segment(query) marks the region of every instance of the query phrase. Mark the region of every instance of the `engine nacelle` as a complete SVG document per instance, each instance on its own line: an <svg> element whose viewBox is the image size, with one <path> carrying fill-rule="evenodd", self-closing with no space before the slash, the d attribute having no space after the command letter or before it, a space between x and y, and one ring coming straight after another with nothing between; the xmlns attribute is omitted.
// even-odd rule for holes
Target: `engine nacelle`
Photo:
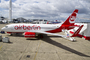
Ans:
<svg viewBox="0 0 90 60"><path fill-rule="evenodd" d="M25 32L24 35L25 38L35 38L36 34L33 32Z"/></svg>

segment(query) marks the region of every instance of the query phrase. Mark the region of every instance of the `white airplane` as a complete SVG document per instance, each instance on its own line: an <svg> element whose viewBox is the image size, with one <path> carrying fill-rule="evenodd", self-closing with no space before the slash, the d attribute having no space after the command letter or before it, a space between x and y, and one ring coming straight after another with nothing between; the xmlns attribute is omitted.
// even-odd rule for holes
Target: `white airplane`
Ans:
<svg viewBox="0 0 90 60"><path fill-rule="evenodd" d="M73 13L69 16L65 22L58 24L11 24L7 25L0 30L6 31L6 32L11 34L16 33L24 33L24 36L27 38L32 38L36 36L37 35L44 34L48 34L53 35L60 36L64 38L68 39L72 41L74 41L76 40L72 37L76 37L77 35L80 31L83 26L84 25L80 26L75 25L75 21L77 13L78 13L78 9L75 9ZM69 30L74 28L75 27L79 27L79 29L77 29L77 30L72 36L68 36L56 34L53 33L56 33Z"/></svg>

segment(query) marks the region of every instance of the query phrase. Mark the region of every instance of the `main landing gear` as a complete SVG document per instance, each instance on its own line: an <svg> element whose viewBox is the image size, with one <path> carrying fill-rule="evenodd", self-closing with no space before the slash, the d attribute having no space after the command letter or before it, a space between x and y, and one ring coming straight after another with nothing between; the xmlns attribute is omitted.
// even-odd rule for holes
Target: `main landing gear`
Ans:
<svg viewBox="0 0 90 60"><path fill-rule="evenodd" d="M43 34L38 34L37 38L39 39L43 39L43 37L44 39Z"/></svg>

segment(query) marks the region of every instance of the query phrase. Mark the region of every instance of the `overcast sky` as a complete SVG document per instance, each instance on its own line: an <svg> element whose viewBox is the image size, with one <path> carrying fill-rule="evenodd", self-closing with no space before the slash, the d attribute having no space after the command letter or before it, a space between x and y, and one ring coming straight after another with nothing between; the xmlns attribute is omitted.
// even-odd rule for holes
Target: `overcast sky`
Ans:
<svg viewBox="0 0 90 60"><path fill-rule="evenodd" d="M78 19L80 18L81 20L85 20L90 19L90 0L12 0L12 17L14 18L23 17L29 19L29 18L32 19L40 19L55 20L66 20L67 17L76 9L80 10L79 11L78 16L77 17L80 17L78 18L76 19L80 20ZM8 17L9 13L8 15L9 11L9 0L0 0L0 15L5 16L3 17ZM81 19L82 18L84 19Z"/></svg>

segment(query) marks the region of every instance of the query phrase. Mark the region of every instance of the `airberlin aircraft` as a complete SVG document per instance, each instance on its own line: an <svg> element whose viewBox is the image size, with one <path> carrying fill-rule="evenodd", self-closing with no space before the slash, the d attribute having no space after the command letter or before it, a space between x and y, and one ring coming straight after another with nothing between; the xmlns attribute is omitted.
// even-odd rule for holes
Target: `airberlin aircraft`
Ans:
<svg viewBox="0 0 90 60"><path fill-rule="evenodd" d="M53 35L60 36L67 39L67 38L72 41L74 41L76 40L72 37L76 37L77 35L80 31L83 26L84 25L81 26L73 24L75 23L76 16L78 12L78 9L75 9L71 15L67 18L65 22L58 24L11 24L7 25L0 30L6 31L6 32L11 34L16 33L24 33L24 36L27 38L32 38L36 36L37 33L37 35L44 34L48 34ZM77 31L71 36L67 36L63 35L55 34L56 33L69 30L74 28L75 27L79 27L79 29L77 29Z"/></svg>

